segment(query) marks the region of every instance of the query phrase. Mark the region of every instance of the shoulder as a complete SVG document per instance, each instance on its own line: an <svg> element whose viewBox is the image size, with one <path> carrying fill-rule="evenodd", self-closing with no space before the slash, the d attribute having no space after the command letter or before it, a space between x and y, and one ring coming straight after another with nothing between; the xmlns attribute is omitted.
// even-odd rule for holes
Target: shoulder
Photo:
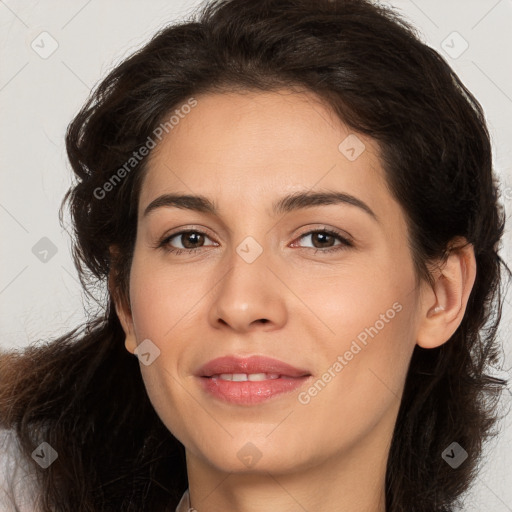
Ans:
<svg viewBox="0 0 512 512"><path fill-rule="evenodd" d="M3 512L34 512L38 509L36 507L37 489L37 479L36 468L22 456L17 436L14 431L0 428L0 510Z"/></svg>

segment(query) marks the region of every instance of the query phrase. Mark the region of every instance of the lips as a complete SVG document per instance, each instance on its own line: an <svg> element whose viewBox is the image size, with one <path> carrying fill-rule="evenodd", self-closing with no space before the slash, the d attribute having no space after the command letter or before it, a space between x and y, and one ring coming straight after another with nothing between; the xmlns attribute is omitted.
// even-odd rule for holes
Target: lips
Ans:
<svg viewBox="0 0 512 512"><path fill-rule="evenodd" d="M277 374L281 377L291 377L293 378L306 376L311 374L306 370L297 368L276 359L260 356L253 356L245 358L240 358L233 356L225 356L210 361L200 368L197 375L201 377L208 377L217 376L223 374Z"/></svg>
<svg viewBox="0 0 512 512"><path fill-rule="evenodd" d="M254 356L243 358L232 356L227 356L212 360L201 367L196 375L199 379L202 389L219 400L239 405L253 405L261 403L282 394L290 392L302 386L311 378L311 374L306 370L295 367L276 359L259 356Z"/></svg>

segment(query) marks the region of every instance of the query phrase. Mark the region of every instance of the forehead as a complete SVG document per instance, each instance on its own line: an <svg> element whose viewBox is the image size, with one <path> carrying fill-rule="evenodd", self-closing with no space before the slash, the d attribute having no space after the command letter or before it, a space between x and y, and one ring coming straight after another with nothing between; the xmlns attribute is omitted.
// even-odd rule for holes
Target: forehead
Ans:
<svg viewBox="0 0 512 512"><path fill-rule="evenodd" d="M272 202L274 198L289 193L313 189L337 189L360 197L366 202L374 203L392 201L388 193L378 154L378 145L368 137L356 134L336 117L330 108L312 93L299 93L288 89L272 92L237 92L197 95L197 105L187 111L154 148L150 157L140 196L140 210L160 194L178 191L185 194L198 194L230 199L231 203L238 201L240 207L252 200Z"/></svg>

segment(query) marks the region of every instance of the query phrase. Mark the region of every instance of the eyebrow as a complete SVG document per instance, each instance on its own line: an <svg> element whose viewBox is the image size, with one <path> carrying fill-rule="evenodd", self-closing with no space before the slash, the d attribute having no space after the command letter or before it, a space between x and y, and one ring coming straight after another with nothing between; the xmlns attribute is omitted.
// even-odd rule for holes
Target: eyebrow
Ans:
<svg viewBox="0 0 512 512"><path fill-rule="evenodd" d="M352 195L336 191L318 192L306 191L308 192L299 192L282 197L272 205L273 214L277 215L311 207L335 204L344 204L356 207L365 212L378 222L378 217L368 205L361 200ZM215 202L204 196L200 195L165 194L158 197L149 204L144 210L143 217L147 216L151 212L163 207L172 207L217 215L218 209Z"/></svg>

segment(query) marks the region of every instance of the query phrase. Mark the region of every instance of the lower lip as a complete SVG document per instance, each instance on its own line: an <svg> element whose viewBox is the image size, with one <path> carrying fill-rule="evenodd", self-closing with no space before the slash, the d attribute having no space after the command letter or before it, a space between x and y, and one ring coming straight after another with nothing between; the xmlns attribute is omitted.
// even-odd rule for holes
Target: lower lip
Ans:
<svg viewBox="0 0 512 512"><path fill-rule="evenodd" d="M293 391L302 386L311 376L304 376L295 378L289 377L280 377L277 379L270 379L262 381L242 381L242 382L223 380L219 378L215 379L206 377L200 377L204 389L215 397L227 402L242 405L250 405L262 403L279 395Z"/></svg>

